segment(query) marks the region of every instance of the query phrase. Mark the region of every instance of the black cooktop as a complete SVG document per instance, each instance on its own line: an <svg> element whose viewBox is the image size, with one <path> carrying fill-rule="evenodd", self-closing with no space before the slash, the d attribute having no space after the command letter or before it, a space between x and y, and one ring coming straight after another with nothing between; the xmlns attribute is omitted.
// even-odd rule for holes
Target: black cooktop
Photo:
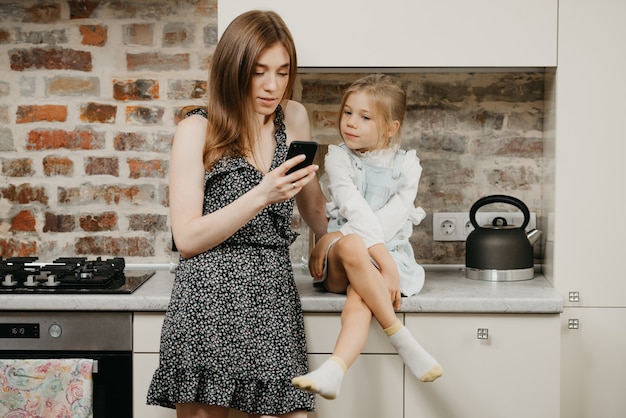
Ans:
<svg viewBox="0 0 626 418"><path fill-rule="evenodd" d="M135 270L125 271L125 258L117 257L107 259L97 258L91 260L85 257L62 257L50 262L39 263L37 257L11 257L4 260L0 258L0 293L33 294L49 294L53 293L62 294L91 293L109 294L122 293L128 294L133 292L147 280L155 274L155 270Z"/></svg>

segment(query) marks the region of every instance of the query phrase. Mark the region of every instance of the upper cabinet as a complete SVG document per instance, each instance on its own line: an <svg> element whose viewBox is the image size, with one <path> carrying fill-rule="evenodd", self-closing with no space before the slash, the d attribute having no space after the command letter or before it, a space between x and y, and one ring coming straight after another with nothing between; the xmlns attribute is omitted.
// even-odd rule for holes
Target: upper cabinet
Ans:
<svg viewBox="0 0 626 418"><path fill-rule="evenodd" d="M218 28L220 35L232 19L243 12L252 9L274 10L282 16L293 34L298 52L299 67L326 68L351 67L555 67L557 63L557 22L558 0L356 0L320 0L307 2L288 0L229 0L218 3Z"/></svg>

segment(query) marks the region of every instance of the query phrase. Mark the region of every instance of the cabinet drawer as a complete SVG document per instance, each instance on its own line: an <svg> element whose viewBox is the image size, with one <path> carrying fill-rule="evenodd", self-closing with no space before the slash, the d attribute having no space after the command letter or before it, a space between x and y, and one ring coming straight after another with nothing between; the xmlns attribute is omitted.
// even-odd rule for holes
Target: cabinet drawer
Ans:
<svg viewBox="0 0 626 418"><path fill-rule="evenodd" d="M133 330L133 352L152 353L158 353L159 351L161 330L165 315L164 313L134 313Z"/></svg>
<svg viewBox="0 0 626 418"><path fill-rule="evenodd" d="M515 314L485 315L441 314L406 314L405 320L408 327L422 344L441 364L445 374L435 382L426 384L419 382L409 374L406 375L405 396L405 411L407 417L434 418L444 417L475 418L525 418L530 417L559 418L560 315L548 314L519 315Z"/></svg>
<svg viewBox="0 0 626 418"><path fill-rule="evenodd" d="M307 343L307 352L312 353L328 354L332 353L338 335L341 327L341 319L339 313L308 313L304 315L305 328ZM370 325L370 330L366 344L362 353L384 353L395 354L396 352L389 342L388 338L383 331L377 321L373 319ZM403 315L397 315L398 319L403 320Z"/></svg>

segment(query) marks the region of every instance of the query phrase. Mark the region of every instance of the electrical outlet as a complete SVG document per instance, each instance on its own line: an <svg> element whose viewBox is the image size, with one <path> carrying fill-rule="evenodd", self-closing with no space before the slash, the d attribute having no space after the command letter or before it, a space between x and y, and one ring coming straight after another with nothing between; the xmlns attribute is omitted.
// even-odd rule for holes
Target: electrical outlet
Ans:
<svg viewBox="0 0 626 418"><path fill-rule="evenodd" d="M446 219L442 220L439 226L440 231L443 236L455 236L456 234L456 230L457 226L456 223L456 219L452 218L448 219Z"/></svg>
<svg viewBox="0 0 626 418"><path fill-rule="evenodd" d="M459 237L461 236L460 230L465 228L465 223L459 220L459 213L449 213L446 212L442 213L433 213L433 235L435 241L460 241Z"/></svg>
<svg viewBox="0 0 626 418"><path fill-rule="evenodd" d="M466 240L467 236L475 229L471 222L469 218L469 214L468 213L466 218L465 216L461 219L463 219L463 225L462 236L463 240Z"/></svg>
<svg viewBox="0 0 626 418"><path fill-rule="evenodd" d="M441 212L433 214L433 241L465 241L474 228L470 221L468 212ZM478 211L476 214L476 220L479 226L490 225L497 216L505 219L508 225L514 225L521 226L524 218L522 212L482 212ZM536 213L531 212L529 223L526 228L526 231L536 228Z"/></svg>

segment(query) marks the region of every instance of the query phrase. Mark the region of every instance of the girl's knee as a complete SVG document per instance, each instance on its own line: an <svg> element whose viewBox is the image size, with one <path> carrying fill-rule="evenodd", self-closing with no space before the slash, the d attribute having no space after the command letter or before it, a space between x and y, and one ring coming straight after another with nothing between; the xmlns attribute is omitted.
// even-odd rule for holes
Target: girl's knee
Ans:
<svg viewBox="0 0 626 418"><path fill-rule="evenodd" d="M337 241L334 245L338 255L343 259L347 260L354 259L369 258L368 250L362 238L355 234L348 234L343 237Z"/></svg>

